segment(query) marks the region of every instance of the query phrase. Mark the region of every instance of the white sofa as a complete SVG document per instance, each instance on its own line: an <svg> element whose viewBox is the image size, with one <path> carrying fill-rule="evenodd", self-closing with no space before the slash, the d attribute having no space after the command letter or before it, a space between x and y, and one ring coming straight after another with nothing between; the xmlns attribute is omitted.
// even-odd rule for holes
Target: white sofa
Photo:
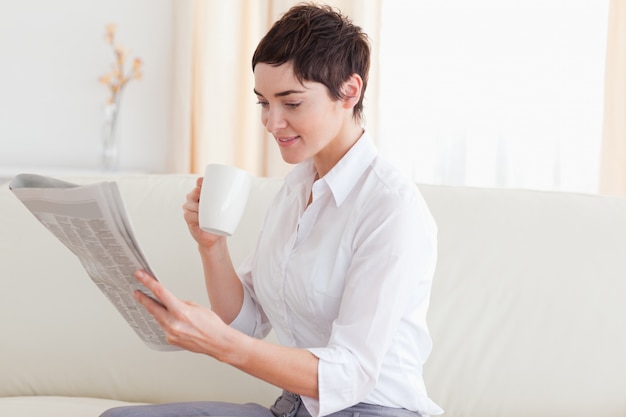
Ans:
<svg viewBox="0 0 626 417"><path fill-rule="evenodd" d="M626 199L577 194L419 185L439 225L439 259L428 317L435 346L424 371L431 397L452 417L626 417ZM156 352L146 347L86 275L76 258L36 221L4 184L0 188L0 417L94 417L109 407L130 402L158 402L201 400L272 403L279 390L207 357L187 352ZM118 181L143 250L158 277L180 297L207 303L195 246L183 222L181 206L196 177L191 176L149 175L111 178ZM247 210L237 232L229 241L235 263L253 247L264 212L281 182L276 179L255 179ZM104 177L66 178L81 183L100 181Z"/></svg>

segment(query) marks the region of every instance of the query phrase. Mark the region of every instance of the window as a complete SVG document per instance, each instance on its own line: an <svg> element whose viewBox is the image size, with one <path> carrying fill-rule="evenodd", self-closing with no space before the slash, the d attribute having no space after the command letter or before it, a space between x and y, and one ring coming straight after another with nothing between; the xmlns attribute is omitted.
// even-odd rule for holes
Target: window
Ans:
<svg viewBox="0 0 626 417"><path fill-rule="evenodd" d="M380 55L379 131L377 135L381 152L418 182L456 185L508 187L587 192L597 192L601 139L606 35L608 0L431 0L382 0Z"/></svg>

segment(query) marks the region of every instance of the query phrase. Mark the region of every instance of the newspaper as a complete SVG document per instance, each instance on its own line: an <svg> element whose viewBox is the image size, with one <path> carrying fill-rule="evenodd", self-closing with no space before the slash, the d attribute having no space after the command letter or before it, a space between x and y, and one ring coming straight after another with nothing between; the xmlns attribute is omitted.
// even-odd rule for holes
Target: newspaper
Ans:
<svg viewBox="0 0 626 417"><path fill-rule="evenodd" d="M121 194L116 183L108 181L85 185L78 185L52 178L33 174L18 174L9 184L10 189L41 223L73 253L77 256L90 278L111 302L136 333L150 348L161 351L180 350L166 342L164 332L153 317L132 297L133 291L139 290L154 298L150 291L134 278L134 272L139 269L146 270L154 276L134 236Z"/></svg>

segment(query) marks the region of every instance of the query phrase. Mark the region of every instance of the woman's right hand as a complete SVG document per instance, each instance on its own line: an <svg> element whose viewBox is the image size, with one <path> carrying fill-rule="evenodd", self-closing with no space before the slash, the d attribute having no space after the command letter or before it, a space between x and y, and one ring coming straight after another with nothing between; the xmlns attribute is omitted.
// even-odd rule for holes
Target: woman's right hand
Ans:
<svg viewBox="0 0 626 417"><path fill-rule="evenodd" d="M196 181L196 187L194 188L187 194L185 203L183 205L184 218L187 224L189 230L192 236L200 246L208 249L214 245L222 236L209 233L202 230L199 226L199 205L200 195L203 179L201 176Z"/></svg>

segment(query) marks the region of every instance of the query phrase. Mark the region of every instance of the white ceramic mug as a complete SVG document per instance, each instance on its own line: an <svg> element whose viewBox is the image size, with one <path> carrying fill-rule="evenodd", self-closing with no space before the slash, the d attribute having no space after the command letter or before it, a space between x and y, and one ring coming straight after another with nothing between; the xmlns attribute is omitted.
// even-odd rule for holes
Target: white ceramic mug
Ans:
<svg viewBox="0 0 626 417"><path fill-rule="evenodd" d="M252 178L250 173L237 167L219 164L208 164L205 169L199 204L199 225L202 230L218 235L229 236L233 234L239 223L246 206L250 190Z"/></svg>

